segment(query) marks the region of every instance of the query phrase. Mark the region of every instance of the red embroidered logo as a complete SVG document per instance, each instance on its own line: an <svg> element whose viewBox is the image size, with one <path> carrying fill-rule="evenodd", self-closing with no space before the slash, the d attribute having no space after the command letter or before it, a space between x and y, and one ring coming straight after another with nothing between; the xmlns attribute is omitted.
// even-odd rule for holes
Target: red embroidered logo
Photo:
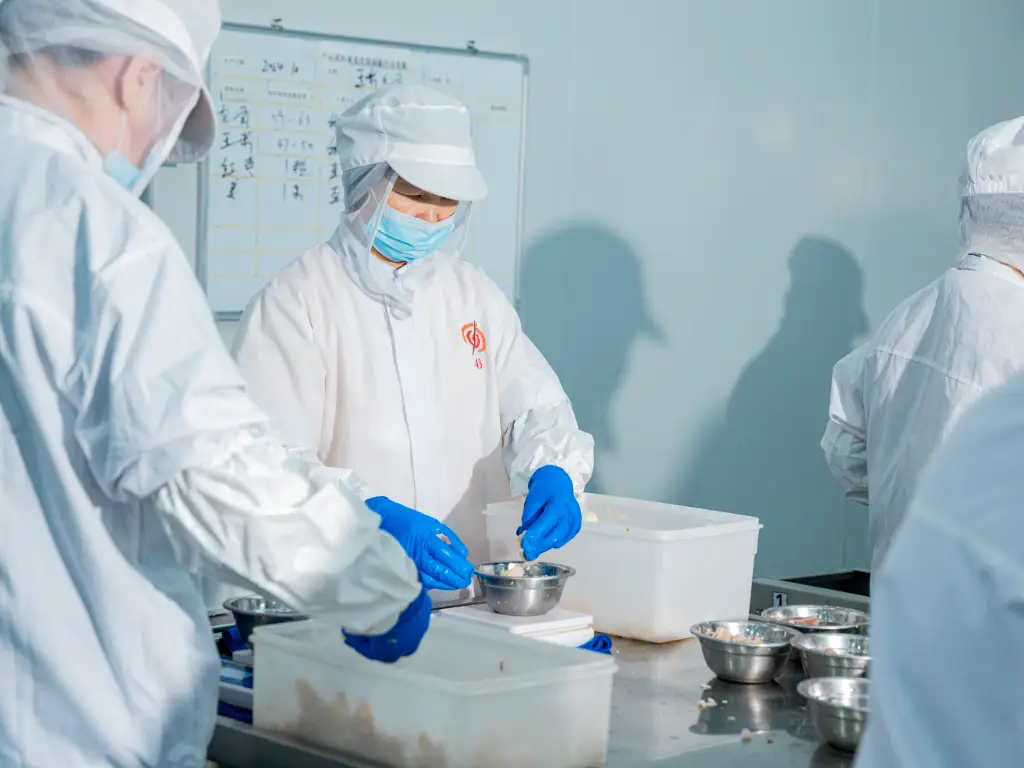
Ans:
<svg viewBox="0 0 1024 768"><path fill-rule="evenodd" d="M478 324L475 322L464 325L461 332L463 341L469 345L473 350L475 354L483 353L486 349L486 339L483 331L479 328Z"/></svg>
<svg viewBox="0 0 1024 768"><path fill-rule="evenodd" d="M479 327L476 321L463 326L461 332L462 340L472 348L474 359L474 367L479 370L483 368L483 362L480 356L486 349L486 338L483 332Z"/></svg>

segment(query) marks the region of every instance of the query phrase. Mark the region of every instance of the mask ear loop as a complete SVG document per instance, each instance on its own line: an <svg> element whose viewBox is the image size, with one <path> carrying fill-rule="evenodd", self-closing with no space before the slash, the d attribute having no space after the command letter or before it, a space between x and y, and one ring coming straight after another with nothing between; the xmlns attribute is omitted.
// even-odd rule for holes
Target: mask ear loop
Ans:
<svg viewBox="0 0 1024 768"><path fill-rule="evenodd" d="M115 152L123 155L123 145L127 122L127 110L122 106L120 115L119 132L115 150Z"/></svg>

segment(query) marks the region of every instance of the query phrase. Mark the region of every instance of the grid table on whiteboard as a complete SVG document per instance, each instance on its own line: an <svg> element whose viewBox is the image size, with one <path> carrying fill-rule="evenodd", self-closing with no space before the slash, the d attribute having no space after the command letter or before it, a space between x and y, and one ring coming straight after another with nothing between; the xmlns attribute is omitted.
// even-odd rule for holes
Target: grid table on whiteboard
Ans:
<svg viewBox="0 0 1024 768"><path fill-rule="evenodd" d="M334 127L338 115L375 88L396 84L424 84L450 93L464 102L471 111L477 162L489 184L489 198L475 205L463 258L479 264L513 301L519 244L519 211L522 155L524 62L518 58L477 56L466 52L432 50L232 28L226 28L211 55L210 85L218 106L219 135L205 167L205 208L200 247L203 277L212 309L219 313L237 313L268 280L304 251L328 239L340 220L343 198Z"/></svg>

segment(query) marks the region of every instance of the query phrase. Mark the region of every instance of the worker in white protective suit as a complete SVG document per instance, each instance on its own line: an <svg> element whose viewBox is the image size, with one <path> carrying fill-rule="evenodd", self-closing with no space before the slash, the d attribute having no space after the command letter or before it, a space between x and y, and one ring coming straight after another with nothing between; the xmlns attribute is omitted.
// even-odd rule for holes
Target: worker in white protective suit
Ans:
<svg viewBox="0 0 1024 768"><path fill-rule="evenodd" d="M220 664L197 581L201 573L237 583L344 627L350 645L369 657L389 661L414 651L429 622L429 604L412 561L351 489L347 474L305 459L268 435L267 417L250 398L237 367L220 341L202 292L172 234L137 198L163 160L193 161L205 155L214 137L213 109L201 77L220 22L216 0L0 0L0 423L0 763L7 768L202 766L215 721Z"/></svg>
<svg viewBox="0 0 1024 768"><path fill-rule="evenodd" d="M1021 458L1024 454L1024 375L1017 374L1003 387L985 395L965 412L923 473L905 519L874 582L872 598L870 719L855 764L858 768L985 768L1018 765L1024 750L1024 670L1016 657L1024 646L1024 494L1021 481Z"/></svg>
<svg viewBox="0 0 1024 768"><path fill-rule="evenodd" d="M487 504L525 493L521 543L527 560L569 542L581 528L580 495L593 470L593 439L579 429L569 401L551 367L523 332L514 307L479 267L459 259L467 238L472 203L485 197L487 186L475 163L469 110L455 99L426 87L398 86L370 94L337 119L337 150L343 173L345 213L331 240L305 253L271 281L246 309L236 339L235 354L256 398L294 443L313 449L327 465L353 468L372 490L368 504L382 514L383 526L403 542L411 532L419 532L423 544L413 556L428 588L451 590L470 586L474 563L489 557L483 512Z"/></svg>
<svg viewBox="0 0 1024 768"><path fill-rule="evenodd" d="M871 340L837 363L834 370L829 417L822 445L830 469L850 497L869 505L869 530L873 570L877 570L905 514L922 469L955 424L965 407L1024 367L1024 263L1024 117L990 127L968 143L966 171L962 179L961 254L959 262L931 284L905 300L883 322Z"/></svg>

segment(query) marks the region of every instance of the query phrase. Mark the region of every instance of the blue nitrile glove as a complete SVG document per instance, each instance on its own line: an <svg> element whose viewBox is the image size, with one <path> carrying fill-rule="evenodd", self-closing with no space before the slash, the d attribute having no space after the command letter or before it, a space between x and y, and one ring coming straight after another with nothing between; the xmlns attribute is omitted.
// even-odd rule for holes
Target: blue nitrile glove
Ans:
<svg viewBox="0 0 1024 768"><path fill-rule="evenodd" d="M530 478L529 489L524 504L521 527L516 531L517 535L525 531L521 543L525 559L531 562L550 549L560 548L570 541L580 532L582 524L582 512L575 497L572 480L564 470L554 465L547 465L536 470Z"/></svg>
<svg viewBox="0 0 1024 768"><path fill-rule="evenodd" d="M606 634L596 634L591 640L578 647L581 649L608 655L612 655L613 642L610 636Z"/></svg>
<svg viewBox="0 0 1024 768"><path fill-rule="evenodd" d="M467 588L472 582L474 567L467 558L468 550L454 532L438 520L380 496L367 500L366 505L381 516L381 528L393 536L400 544L417 566L422 584L429 590L457 590ZM451 544L446 543L440 538L442 534Z"/></svg>
<svg viewBox="0 0 1024 768"><path fill-rule="evenodd" d="M403 611L394 627L385 634L370 636L353 634L343 631L345 643L366 658L385 663L394 663L403 657L412 655L418 648L423 637L428 630L432 608L430 599L425 590L421 590L419 596Z"/></svg>

